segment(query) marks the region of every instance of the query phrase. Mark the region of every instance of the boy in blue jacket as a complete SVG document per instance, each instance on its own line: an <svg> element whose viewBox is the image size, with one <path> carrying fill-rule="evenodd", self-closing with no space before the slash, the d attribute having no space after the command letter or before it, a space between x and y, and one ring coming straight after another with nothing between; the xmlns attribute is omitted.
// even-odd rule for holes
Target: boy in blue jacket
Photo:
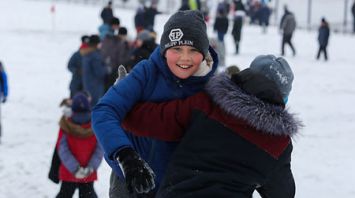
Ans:
<svg viewBox="0 0 355 198"><path fill-rule="evenodd" d="M211 76L215 73L218 63L217 55L209 45L205 23L201 12L188 10L190 11L180 11L171 16L164 26L164 31L162 35L160 45L153 52L148 60L143 60L136 65L129 75L113 86L108 91L100 100L93 110L92 117L94 131L105 152L105 158L120 179L125 178L128 191L132 193L144 194L155 190L163 176L171 155L175 148L178 142L168 142L139 137L134 136L125 132L121 125L123 120L136 103L143 101L161 102L178 98L185 98L194 94L202 90L205 84ZM154 196L153 192L150 196Z"/></svg>

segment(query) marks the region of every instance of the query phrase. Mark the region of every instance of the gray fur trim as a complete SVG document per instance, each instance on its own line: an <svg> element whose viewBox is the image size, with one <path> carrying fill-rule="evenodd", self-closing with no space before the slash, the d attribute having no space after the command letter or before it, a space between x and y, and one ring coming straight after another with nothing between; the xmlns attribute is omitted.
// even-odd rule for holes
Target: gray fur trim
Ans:
<svg viewBox="0 0 355 198"><path fill-rule="evenodd" d="M301 122L292 114L288 113L283 107L264 102L256 97L246 93L232 81L230 79L226 74L219 74L210 79L206 86L206 90L214 102L218 105L226 112L231 115L244 120L252 126L264 133L275 135L287 135L292 136L296 134L299 128L303 126Z"/></svg>

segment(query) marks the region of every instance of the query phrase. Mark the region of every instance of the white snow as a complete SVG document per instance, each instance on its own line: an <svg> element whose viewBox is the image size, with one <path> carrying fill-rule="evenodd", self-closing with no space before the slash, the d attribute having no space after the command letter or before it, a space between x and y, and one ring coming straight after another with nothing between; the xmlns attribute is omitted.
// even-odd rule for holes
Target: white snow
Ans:
<svg viewBox="0 0 355 198"><path fill-rule="evenodd" d="M29 198L54 197L59 190L59 186L48 180L47 175L54 146L58 131L58 122L61 115L59 104L61 100L69 95L68 87L70 75L66 68L69 57L79 46L81 35L95 33L100 22L99 13L102 5L94 4L83 5L79 3L62 1L56 1L56 13L53 17L50 11L51 1L0 0L0 59L4 64L8 73L10 94L7 103L1 106L3 129L3 135L0 147L0 198L10 198L25 197ZM317 33L298 29L293 40L297 51L297 56L286 55L286 58L294 70L295 78L288 105L291 111L297 113L306 126L294 140L293 170L297 186L296 198L315 198L354 197L355 171L355 132L355 111L352 105L355 100L355 88L354 84L355 70L355 35L332 34L330 40L328 62L315 60L317 48ZM247 67L258 54L280 54L280 35L275 27L269 27L267 34L261 34L262 30L258 27L245 26L242 37L241 54L237 56L233 54L234 50L232 37L228 34L226 38L228 65L235 64L242 68ZM99 170L99 181L95 183L95 188L100 197L108 197L109 175L110 169L104 161ZM115 13L121 20L122 25L127 27L134 38L133 19L134 11L126 9L115 9ZM161 15L156 18L156 30L160 36L166 19L167 15ZM286 53L291 54L288 48ZM210 29L210 35L214 35Z"/></svg>

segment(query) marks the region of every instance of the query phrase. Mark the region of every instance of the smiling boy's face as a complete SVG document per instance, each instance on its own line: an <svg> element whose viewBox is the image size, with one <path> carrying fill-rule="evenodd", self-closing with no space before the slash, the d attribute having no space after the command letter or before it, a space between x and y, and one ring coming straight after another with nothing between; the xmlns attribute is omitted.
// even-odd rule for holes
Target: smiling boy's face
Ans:
<svg viewBox="0 0 355 198"><path fill-rule="evenodd" d="M165 54L166 60L167 58L167 63L170 70L175 76L181 79L185 79L191 76L198 70L201 63L203 59L203 55L195 48L190 46L176 46L168 49L167 50Z"/></svg>

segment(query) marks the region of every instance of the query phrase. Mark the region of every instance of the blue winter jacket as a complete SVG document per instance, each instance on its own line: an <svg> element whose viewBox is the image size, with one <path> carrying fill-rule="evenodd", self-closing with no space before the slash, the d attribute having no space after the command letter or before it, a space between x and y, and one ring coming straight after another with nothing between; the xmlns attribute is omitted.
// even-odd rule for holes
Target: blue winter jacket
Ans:
<svg viewBox="0 0 355 198"><path fill-rule="evenodd" d="M82 90L83 85L82 84L82 55L81 55L79 50L78 49L70 58L68 64L68 70L72 73L72 77L69 88L72 96L76 93Z"/></svg>
<svg viewBox="0 0 355 198"><path fill-rule="evenodd" d="M188 97L203 89L205 84L211 76L215 73L218 63L217 53L210 47L209 50L214 62L211 71L205 76L199 77L193 76L183 80L174 76L167 66L166 60L161 54L158 46L151 55L149 59L139 62L129 74L123 79L110 88L93 109L92 118L93 128L98 140L104 149L106 160L119 177L123 177L122 173L117 162L114 158L120 149L128 147L133 147L141 156L145 160L146 160L156 174L156 183L158 187L164 173L169 159L178 142L166 142L140 137L136 137L129 133L126 133L121 126L122 121L135 104L142 101L150 101L157 102Z"/></svg>
<svg viewBox="0 0 355 198"><path fill-rule="evenodd" d="M319 28L318 41L320 46L327 46L328 44L329 37L330 35L330 31L328 26L322 26Z"/></svg>
<svg viewBox="0 0 355 198"><path fill-rule="evenodd" d="M0 63L0 97L1 101L5 101L7 96L8 96L8 88L7 75L3 66L1 62Z"/></svg>
<svg viewBox="0 0 355 198"><path fill-rule="evenodd" d="M105 78L108 72L103 60L101 54L99 50L95 50L82 57L82 70L83 86L84 90L89 92L91 96L92 100L91 101L91 105L93 106L98 102L99 98L103 96L105 92L104 88Z"/></svg>

